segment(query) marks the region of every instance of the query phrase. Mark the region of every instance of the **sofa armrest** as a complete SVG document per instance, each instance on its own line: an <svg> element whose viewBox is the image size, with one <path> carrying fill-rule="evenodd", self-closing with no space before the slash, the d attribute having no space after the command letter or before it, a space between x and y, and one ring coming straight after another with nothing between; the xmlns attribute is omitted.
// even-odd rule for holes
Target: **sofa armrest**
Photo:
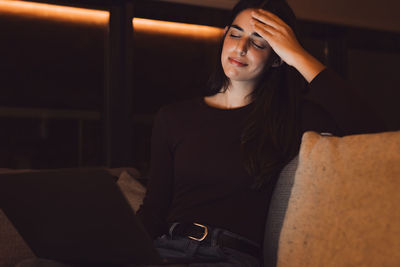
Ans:
<svg viewBox="0 0 400 267"><path fill-rule="evenodd" d="M0 266L3 267L9 266L13 266L22 260L34 257L36 256L34 254L29 247L19 234L2 210L0 208Z"/></svg>

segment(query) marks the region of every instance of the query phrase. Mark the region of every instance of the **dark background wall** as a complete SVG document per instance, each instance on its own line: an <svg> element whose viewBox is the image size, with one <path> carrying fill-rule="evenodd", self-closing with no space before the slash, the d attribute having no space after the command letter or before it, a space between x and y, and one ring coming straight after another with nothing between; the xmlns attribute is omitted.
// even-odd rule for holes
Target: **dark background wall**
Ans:
<svg viewBox="0 0 400 267"><path fill-rule="evenodd" d="M201 94L216 59L219 37L215 34L200 38L192 33L174 34L165 30L150 31L139 22L131 24L133 17L162 21L196 24L222 28L228 15L228 10L155 1L56 1L67 6L82 7L101 11L100 19L76 19L63 15L46 14L42 11L33 16L22 12L11 12L0 6L0 120L2 127L0 133L0 168L51 168L85 166L134 166L146 172L148 165L150 136L153 116L161 105ZM396 66L400 55L400 34L396 32L319 22L302 19L299 23L299 31L305 47L322 61L349 80L386 123L389 130L400 130L400 110L396 100L400 98L398 87L400 80Z"/></svg>
<svg viewBox="0 0 400 267"><path fill-rule="evenodd" d="M75 15L71 20L69 11L60 15L55 9L48 10L42 5L19 6L5 2L0 4L0 93L0 121L2 126L0 133L0 167L25 168L45 168L100 164L102 151L93 148L101 148L101 139L97 133L101 133L100 114L103 104L106 41L108 33L108 19L103 15L96 19L87 14L85 20Z"/></svg>

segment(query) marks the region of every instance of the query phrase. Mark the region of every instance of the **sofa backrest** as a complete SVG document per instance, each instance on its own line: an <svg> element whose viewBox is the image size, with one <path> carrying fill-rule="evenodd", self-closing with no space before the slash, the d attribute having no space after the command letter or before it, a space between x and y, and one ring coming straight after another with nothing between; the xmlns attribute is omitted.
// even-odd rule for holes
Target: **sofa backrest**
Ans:
<svg viewBox="0 0 400 267"><path fill-rule="evenodd" d="M298 156L297 156L287 164L280 174L274 189L270 202L264 237L263 251L264 263L265 267L275 266L277 261L278 245L281 231L291 192L291 188L293 187L295 174L298 164Z"/></svg>

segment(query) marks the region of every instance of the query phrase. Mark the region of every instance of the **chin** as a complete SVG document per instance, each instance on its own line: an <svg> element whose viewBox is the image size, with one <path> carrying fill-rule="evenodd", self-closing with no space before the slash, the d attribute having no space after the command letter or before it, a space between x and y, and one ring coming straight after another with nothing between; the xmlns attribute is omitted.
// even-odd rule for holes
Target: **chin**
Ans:
<svg viewBox="0 0 400 267"><path fill-rule="evenodd" d="M225 73L225 74L230 80L234 81L243 82L248 81L246 82L250 81L252 81L256 78L253 77L250 77L247 75L240 74L236 73L235 74L231 73L227 72L229 73Z"/></svg>
<svg viewBox="0 0 400 267"><path fill-rule="evenodd" d="M236 81L251 81L256 79L257 75L252 75L244 70L240 70L229 68L225 69L227 70L224 69L224 72L226 76L227 77L231 80Z"/></svg>
<svg viewBox="0 0 400 267"><path fill-rule="evenodd" d="M229 79L234 80L241 80L246 78L245 76L247 75L244 75L238 71L234 69L229 69L226 71L224 71L225 74Z"/></svg>

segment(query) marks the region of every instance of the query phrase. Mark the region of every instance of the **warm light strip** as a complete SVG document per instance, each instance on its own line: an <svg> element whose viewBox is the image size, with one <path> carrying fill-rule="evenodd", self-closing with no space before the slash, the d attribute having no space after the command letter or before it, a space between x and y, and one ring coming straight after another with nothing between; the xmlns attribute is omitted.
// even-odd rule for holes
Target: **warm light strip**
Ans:
<svg viewBox="0 0 400 267"><path fill-rule="evenodd" d="M146 32L156 34L175 35L179 35L189 37L196 39L212 39L219 40L223 33L223 29L215 27L199 25L173 22L162 21L146 19L138 18L134 18L133 23L134 31L141 32Z"/></svg>
<svg viewBox="0 0 400 267"><path fill-rule="evenodd" d="M91 24L102 26L108 25L109 19L109 11L96 10L72 7L63 6L48 4L29 2L24 1L8 0L0 0L0 13L4 13L13 15L17 16L35 18L78 23Z"/></svg>

